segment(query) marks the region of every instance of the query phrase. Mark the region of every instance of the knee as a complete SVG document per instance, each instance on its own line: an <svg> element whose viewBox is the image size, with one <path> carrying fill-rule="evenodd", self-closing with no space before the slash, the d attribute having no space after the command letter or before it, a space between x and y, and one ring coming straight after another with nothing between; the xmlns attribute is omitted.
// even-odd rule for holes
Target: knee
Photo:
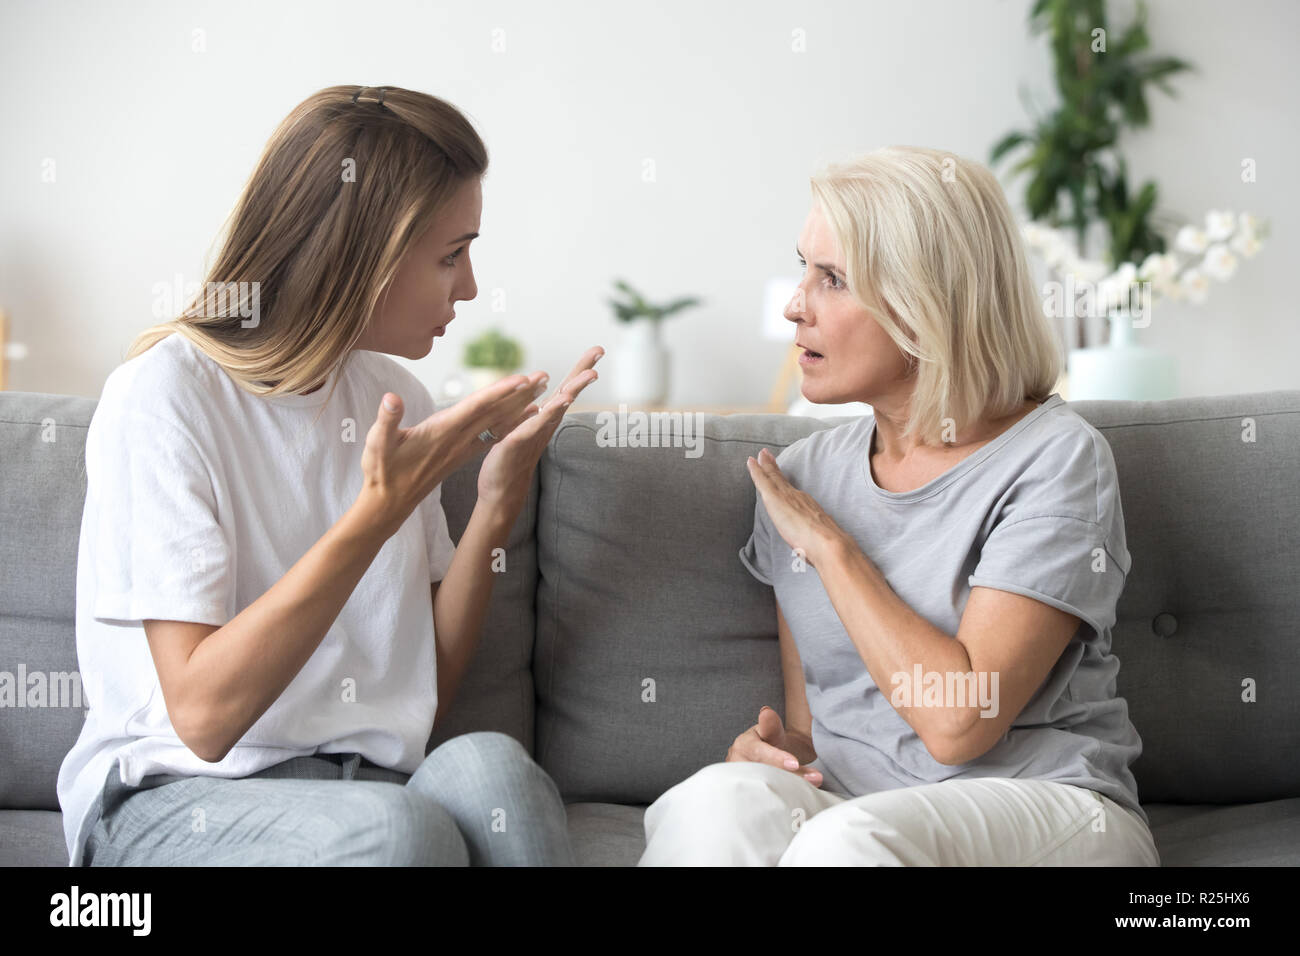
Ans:
<svg viewBox="0 0 1300 956"><path fill-rule="evenodd" d="M859 866L905 866L907 862L895 847L897 831L889 821L866 809L847 803L826 810L801 823L779 865L788 866L854 865Z"/></svg>
<svg viewBox="0 0 1300 956"><path fill-rule="evenodd" d="M461 780L475 783L490 780L525 781L543 779L549 783L549 779L518 740L504 733L485 731L460 735L445 742L428 754L413 776L423 776L431 782Z"/></svg>
<svg viewBox="0 0 1300 956"><path fill-rule="evenodd" d="M317 863L329 865L345 861L377 866L466 866L469 861L468 848L456 823L444 808L420 794L397 785L380 785L352 793L343 801L347 813L330 815L327 824L317 824Z"/></svg>

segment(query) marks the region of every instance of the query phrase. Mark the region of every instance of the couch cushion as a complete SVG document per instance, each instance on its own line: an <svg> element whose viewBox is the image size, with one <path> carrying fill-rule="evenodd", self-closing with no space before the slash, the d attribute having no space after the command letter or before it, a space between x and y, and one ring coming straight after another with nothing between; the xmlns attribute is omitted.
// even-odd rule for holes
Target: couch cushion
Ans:
<svg viewBox="0 0 1300 956"><path fill-rule="evenodd" d="M91 399L17 392L0 392L0 673L0 679L15 697L0 704L0 807L57 810L56 781L60 764L80 733L86 711L77 664L74 622L76 559L85 489L84 456L85 434L96 403ZM43 706L10 706L39 701L30 695L41 685L58 689L47 694Z"/></svg>
<svg viewBox="0 0 1300 956"><path fill-rule="evenodd" d="M1300 866L1300 797L1280 800L1233 806L1155 804L1145 806L1163 867L1192 866Z"/></svg>
<svg viewBox="0 0 1300 956"><path fill-rule="evenodd" d="M62 824L62 815L59 811L37 810L0 810L0 866L68 866L69 860Z"/></svg>
<svg viewBox="0 0 1300 956"><path fill-rule="evenodd" d="M1300 390L1155 402L1082 402L1071 406L1101 431L1112 448L1119 476L1132 568L1117 610L1112 643L1122 664L1116 681L1145 747L1133 767L1142 803L1250 804L1300 796L1300 761L1278 757L1300 751L1300 640ZM1254 684L1254 702L1244 700L1246 682Z"/></svg>
<svg viewBox="0 0 1300 956"><path fill-rule="evenodd" d="M574 852L575 864L581 866L635 866L643 853L645 844L643 822L646 807L601 803L575 803L567 805L568 831Z"/></svg>
<svg viewBox="0 0 1300 956"><path fill-rule="evenodd" d="M774 451L829 424L815 419L767 415L702 416L700 455L691 458L687 447L606 447L598 441L603 419L590 412L567 415L543 458L537 535L539 563L537 641L533 666L537 690L537 759L556 781L566 800L646 804L705 764L722 760L735 736L753 723L763 703L784 709L772 590L750 576L736 554L752 529L755 498L744 460L765 445Z"/></svg>

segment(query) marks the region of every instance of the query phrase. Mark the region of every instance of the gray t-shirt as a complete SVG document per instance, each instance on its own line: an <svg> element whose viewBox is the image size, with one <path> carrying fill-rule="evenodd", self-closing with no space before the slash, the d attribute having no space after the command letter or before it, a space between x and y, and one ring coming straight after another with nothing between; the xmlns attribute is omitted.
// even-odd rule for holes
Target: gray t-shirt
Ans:
<svg viewBox="0 0 1300 956"><path fill-rule="evenodd" d="M793 486L807 493L858 543L904 603L943 632L955 636L971 587L982 586L1023 594L1080 617L1082 623L1044 682L996 745L981 757L956 767L939 763L889 700L896 688L878 689L833 607L815 568L802 562L774 530L760 495L756 501L754 531L739 556L753 575L773 587L801 657L816 749L827 789L853 796L958 778L1001 777L1052 780L1097 791L1146 818L1129 765L1141 754L1142 744L1115 683L1120 661L1110 652L1116 605L1131 566L1112 451L1102 435L1054 394L1008 430L924 486L901 494L880 489L872 476L868 457L875 431L874 415L818 432L788 446L776 461Z"/></svg>

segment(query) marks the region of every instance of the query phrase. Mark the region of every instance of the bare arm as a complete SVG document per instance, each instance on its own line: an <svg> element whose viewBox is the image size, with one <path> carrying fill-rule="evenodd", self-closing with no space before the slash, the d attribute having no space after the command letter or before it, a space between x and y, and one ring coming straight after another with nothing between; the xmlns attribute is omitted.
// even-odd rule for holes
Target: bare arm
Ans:
<svg viewBox="0 0 1300 956"><path fill-rule="evenodd" d="M797 757L801 764L808 765L817 758L811 736L812 718L806 695L806 690L800 657L787 623L778 602L777 613L779 642L785 693L785 719L786 749Z"/></svg>

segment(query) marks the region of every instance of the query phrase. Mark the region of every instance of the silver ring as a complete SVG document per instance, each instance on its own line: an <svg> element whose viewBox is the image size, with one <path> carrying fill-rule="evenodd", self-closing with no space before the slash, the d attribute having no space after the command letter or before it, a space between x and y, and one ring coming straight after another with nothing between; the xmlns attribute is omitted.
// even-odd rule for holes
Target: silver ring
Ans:
<svg viewBox="0 0 1300 956"><path fill-rule="evenodd" d="M495 435L490 429L486 429L478 435L479 440L486 443L490 443L498 439L499 436Z"/></svg>

